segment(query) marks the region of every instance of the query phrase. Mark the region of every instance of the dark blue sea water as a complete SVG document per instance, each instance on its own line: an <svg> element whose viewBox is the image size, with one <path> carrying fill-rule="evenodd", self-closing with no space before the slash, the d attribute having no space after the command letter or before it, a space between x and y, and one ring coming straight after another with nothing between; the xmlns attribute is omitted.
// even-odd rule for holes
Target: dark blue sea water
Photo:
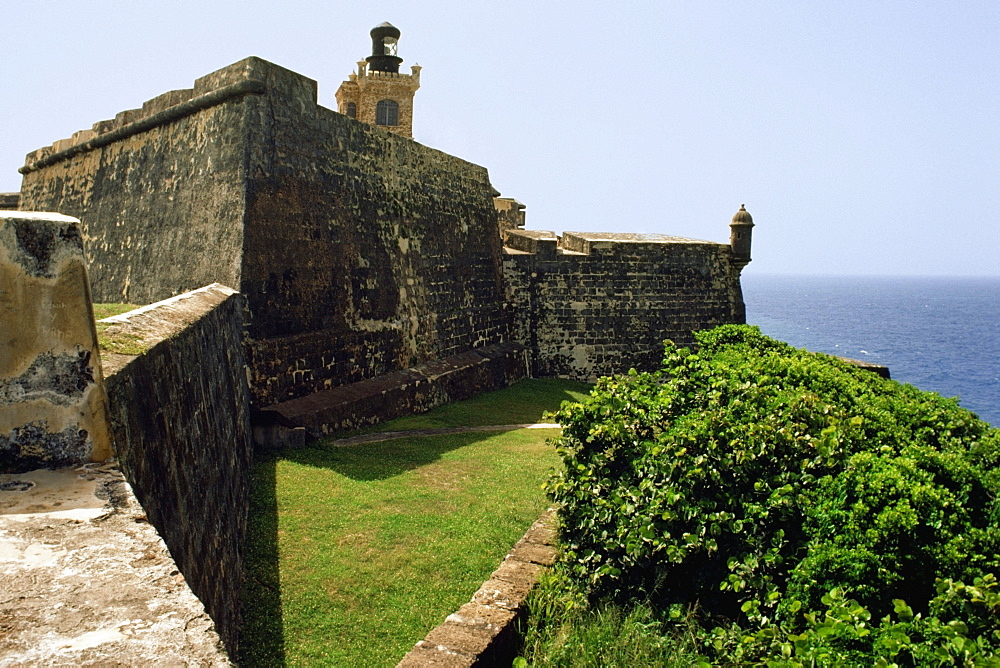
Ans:
<svg viewBox="0 0 1000 668"><path fill-rule="evenodd" d="M742 280L748 323L758 325L765 334L798 347L888 365L893 379L949 397L958 396L961 404L995 426L1000 426L1000 278L854 277L755 276L752 271L745 271Z"/></svg>

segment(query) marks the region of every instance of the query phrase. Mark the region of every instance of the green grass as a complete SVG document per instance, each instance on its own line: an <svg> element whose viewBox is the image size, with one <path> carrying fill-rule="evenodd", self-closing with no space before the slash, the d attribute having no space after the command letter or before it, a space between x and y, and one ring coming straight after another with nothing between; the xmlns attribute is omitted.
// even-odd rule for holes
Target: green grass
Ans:
<svg viewBox="0 0 1000 668"><path fill-rule="evenodd" d="M110 303L94 303L93 308L95 320L99 320L116 315L118 315L140 307L132 304Z"/></svg>
<svg viewBox="0 0 1000 668"><path fill-rule="evenodd" d="M414 437L351 447L336 447L327 442L263 459L255 464L247 555L249 578L245 592L241 660L244 665L307 665L394 666L426 633L468 600L548 504L540 485L559 460L546 440L558 434L557 430L518 430L501 433ZM511 388L421 416L394 421L393 430L430 427L537 422L544 413L588 387L566 381L526 381Z"/></svg>
<svg viewBox="0 0 1000 668"><path fill-rule="evenodd" d="M634 668L703 665L696 636L698 629L693 617L676 620L668 626L660 621L648 604L638 601L628 608L610 603L591 606L555 573L546 573L527 599L528 615L521 629L525 639L521 657L514 662L514 668Z"/></svg>
<svg viewBox="0 0 1000 668"><path fill-rule="evenodd" d="M108 352L132 355L138 355L143 353L149 348L140 337L131 334L121 333L107 333L107 329L113 324L100 322L102 319L130 311L140 307L136 305L115 303L94 303L93 307L97 333L99 349L104 352Z"/></svg>

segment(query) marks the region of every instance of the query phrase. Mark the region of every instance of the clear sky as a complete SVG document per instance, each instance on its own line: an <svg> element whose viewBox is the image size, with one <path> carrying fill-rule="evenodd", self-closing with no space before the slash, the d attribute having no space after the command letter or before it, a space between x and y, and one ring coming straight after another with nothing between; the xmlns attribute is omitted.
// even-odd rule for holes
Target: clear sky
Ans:
<svg viewBox="0 0 1000 668"><path fill-rule="evenodd" d="M74 1L12 0L2 10L0 191L18 191L24 155L168 90L191 87L196 78L253 54L318 80L320 104L334 108L336 87L370 51L369 29L385 20L400 28L404 73L416 62L424 67L415 103L415 139L488 168L496 189L525 203L529 229L654 232L727 242L729 219L743 202L755 219L753 261L745 273L1000 275L996 211L1000 182L1000 1L819 1L507 2L354 2Z"/></svg>

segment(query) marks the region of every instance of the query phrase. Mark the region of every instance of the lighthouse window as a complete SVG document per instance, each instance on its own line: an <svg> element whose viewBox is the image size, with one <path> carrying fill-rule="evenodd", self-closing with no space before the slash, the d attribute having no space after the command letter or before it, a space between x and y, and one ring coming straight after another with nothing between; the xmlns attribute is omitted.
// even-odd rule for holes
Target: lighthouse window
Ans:
<svg viewBox="0 0 1000 668"><path fill-rule="evenodd" d="M398 103L392 100L385 99L378 102L376 108L376 124L384 126L398 126L399 108Z"/></svg>
<svg viewBox="0 0 1000 668"><path fill-rule="evenodd" d="M353 102L348 102L346 110L346 115L351 118L357 118L357 105Z"/></svg>
<svg viewBox="0 0 1000 668"><path fill-rule="evenodd" d="M397 56L397 46L398 44L396 38L390 37L386 37L383 39L384 55L391 56Z"/></svg>

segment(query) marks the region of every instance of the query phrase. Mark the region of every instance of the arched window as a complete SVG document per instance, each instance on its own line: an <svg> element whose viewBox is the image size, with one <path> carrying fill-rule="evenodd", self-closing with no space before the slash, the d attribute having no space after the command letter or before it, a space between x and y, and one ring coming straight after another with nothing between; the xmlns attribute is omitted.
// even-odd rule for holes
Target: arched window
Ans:
<svg viewBox="0 0 1000 668"><path fill-rule="evenodd" d="M397 102L387 99L378 101L376 109L376 124L384 126L398 126L399 106Z"/></svg>
<svg viewBox="0 0 1000 668"><path fill-rule="evenodd" d="M348 102L346 109L346 115L351 118L357 118L357 106L355 102Z"/></svg>

